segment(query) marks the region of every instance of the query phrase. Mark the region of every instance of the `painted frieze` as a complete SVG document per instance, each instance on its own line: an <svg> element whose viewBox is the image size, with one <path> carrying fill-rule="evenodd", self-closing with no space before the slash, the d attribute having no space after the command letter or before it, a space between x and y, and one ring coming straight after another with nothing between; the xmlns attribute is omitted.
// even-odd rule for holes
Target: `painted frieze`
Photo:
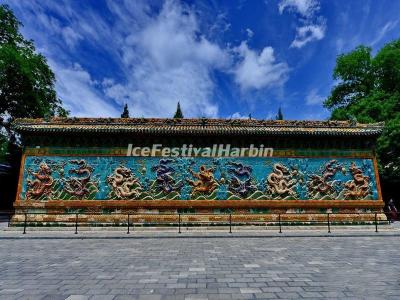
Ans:
<svg viewBox="0 0 400 300"><path fill-rule="evenodd" d="M172 158L152 157L92 156L26 156L20 195L20 200L38 201L59 200L183 200L312 200L378 200L378 195L373 160L360 158L291 158L269 157L242 157L232 158L178 157Z"/></svg>

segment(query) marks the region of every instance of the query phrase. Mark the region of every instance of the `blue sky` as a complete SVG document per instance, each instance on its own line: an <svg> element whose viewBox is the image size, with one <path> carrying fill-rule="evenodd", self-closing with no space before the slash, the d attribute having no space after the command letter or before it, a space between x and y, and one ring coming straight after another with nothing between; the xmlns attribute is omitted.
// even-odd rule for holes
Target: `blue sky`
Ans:
<svg viewBox="0 0 400 300"><path fill-rule="evenodd" d="M375 52L386 43L399 37L400 27L400 1L339 0L335 1L303 0L249 0L233 1L201 0L197 1L75 0L0 1L9 4L24 26L22 30L25 37L34 40L38 51L45 55L57 78L56 88L59 96L73 116L106 117L118 117L124 104L128 103L132 117L171 117L176 109L176 102L180 101L185 117L209 117L234 118L247 117L250 113L253 118L262 119L274 118L279 107L282 107L285 119L326 119L330 114L321 106L334 84L332 73L337 55L351 50L361 44L370 46Z"/></svg>

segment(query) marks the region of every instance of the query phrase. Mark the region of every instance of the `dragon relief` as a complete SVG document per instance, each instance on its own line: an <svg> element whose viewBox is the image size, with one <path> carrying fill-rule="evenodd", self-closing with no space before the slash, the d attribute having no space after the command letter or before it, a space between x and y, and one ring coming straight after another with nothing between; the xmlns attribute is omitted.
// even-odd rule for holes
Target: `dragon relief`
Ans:
<svg viewBox="0 0 400 300"><path fill-rule="evenodd" d="M36 172L32 172L29 168L28 173L34 177L34 180L27 179L27 183L28 189L26 193L26 200L37 199L43 196L47 196L51 194L54 181L52 175L52 170L45 162L41 162L39 166L39 170Z"/></svg>
<svg viewBox="0 0 400 300"><path fill-rule="evenodd" d="M156 189L164 193L168 194L172 192L179 192L183 186L183 182L179 181L178 182L174 179L173 174L175 173L175 169L168 164L174 161L171 159L160 159L158 164L152 167L151 170L156 173L156 179L155 181L157 185Z"/></svg>
<svg viewBox="0 0 400 300"><path fill-rule="evenodd" d="M75 174L77 175L64 180L64 191L73 196L80 198L84 198L88 197L91 193L90 189L89 189L91 185L94 185L97 191L95 183L91 181L92 171L93 173L93 168L87 164L86 160L70 160L69 163L76 165L76 168L69 170L69 174Z"/></svg>
<svg viewBox="0 0 400 300"><path fill-rule="evenodd" d="M131 169L121 165L115 169L112 175L107 176L107 182L111 188L111 192L115 195L116 198L121 199L135 199L139 196L143 189L138 179L134 175Z"/></svg>
<svg viewBox="0 0 400 300"><path fill-rule="evenodd" d="M290 169L282 164L280 163L275 163L273 166L273 171L268 175L267 180L267 191L271 193L272 195L276 195L280 197L297 197L296 191L294 190L299 179L297 178L299 174L298 170L292 167Z"/></svg>
<svg viewBox="0 0 400 300"><path fill-rule="evenodd" d="M192 176L198 180L193 180L187 179L187 182L192 186L192 190L191 194L193 195L198 194L209 194L211 193L219 186L217 182L214 177L214 169L212 168L207 169L205 165L201 165L198 173L194 172L190 167L189 171Z"/></svg>
<svg viewBox="0 0 400 300"><path fill-rule="evenodd" d="M346 199L363 199L370 194L371 194L370 183L370 178L369 176L365 176L360 168L358 168L354 162L352 162L349 168L349 170L353 178L353 180L351 180L345 183L345 191L344 195Z"/></svg>
<svg viewBox="0 0 400 300"><path fill-rule="evenodd" d="M326 163L323 170L321 175L314 174L310 175L310 179L307 183L307 189L311 199L321 198L325 198L334 199L336 195L337 191L335 188L339 183L339 182L333 179L336 173L340 171L344 174L346 174L346 169L340 164L335 160L331 160Z"/></svg>
<svg viewBox="0 0 400 300"><path fill-rule="evenodd" d="M271 200L312 199L319 200L350 199L354 200L375 199L377 195L372 161L367 159L330 159L324 158L299 160L294 158L266 159L244 159L226 158L212 159L162 158L130 160L104 157L99 158L53 157L27 157L25 164L25 172L22 184L21 198L28 201L69 200L85 199L96 200L110 199L117 200L218 200Z"/></svg>
<svg viewBox="0 0 400 300"><path fill-rule="evenodd" d="M257 186L253 184L251 175L252 171L252 168L241 163L232 162L228 162L229 167L228 169L228 173L233 174L229 182L228 190L234 194L239 196L245 198L249 195L249 193L253 192L257 190Z"/></svg>

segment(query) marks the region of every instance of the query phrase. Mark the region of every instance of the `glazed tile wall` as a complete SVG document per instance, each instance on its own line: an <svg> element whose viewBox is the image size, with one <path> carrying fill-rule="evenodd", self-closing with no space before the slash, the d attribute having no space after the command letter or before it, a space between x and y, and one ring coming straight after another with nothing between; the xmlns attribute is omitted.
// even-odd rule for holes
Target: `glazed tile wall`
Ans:
<svg viewBox="0 0 400 300"><path fill-rule="evenodd" d="M350 158L253 158L248 157L234 158L191 158L187 157L175 158L107 156L26 156L20 198L22 200L40 201L57 200L131 200L238 200L242 199L273 200L307 200L311 199L322 200L378 200L377 186L372 159Z"/></svg>

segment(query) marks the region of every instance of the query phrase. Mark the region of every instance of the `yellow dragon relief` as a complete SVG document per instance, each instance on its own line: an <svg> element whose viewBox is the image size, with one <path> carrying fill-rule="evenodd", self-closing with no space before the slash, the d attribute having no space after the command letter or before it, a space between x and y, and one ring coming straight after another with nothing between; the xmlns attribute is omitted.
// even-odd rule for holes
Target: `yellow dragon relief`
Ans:
<svg viewBox="0 0 400 300"><path fill-rule="evenodd" d="M119 166L114 170L113 174L107 177L107 182L115 196L119 199L134 199L138 197L143 189L142 188L140 183L138 179L134 175L130 169L124 166Z"/></svg>
<svg viewBox="0 0 400 300"><path fill-rule="evenodd" d="M204 165L201 165L198 173L194 172L193 170L189 168L189 172L197 179L196 181L188 179L187 182L193 187L192 190L191 194L193 195L199 193L208 194L213 192L218 186L218 184L214 177L214 169L212 168L207 169Z"/></svg>
<svg viewBox="0 0 400 300"><path fill-rule="evenodd" d="M370 184L370 178L369 176L365 176L360 168L359 169L353 161L349 169L353 177L353 180L346 182L345 185L346 190L345 194L344 194L346 198L358 199L362 199L366 197L367 195L371 194Z"/></svg>

